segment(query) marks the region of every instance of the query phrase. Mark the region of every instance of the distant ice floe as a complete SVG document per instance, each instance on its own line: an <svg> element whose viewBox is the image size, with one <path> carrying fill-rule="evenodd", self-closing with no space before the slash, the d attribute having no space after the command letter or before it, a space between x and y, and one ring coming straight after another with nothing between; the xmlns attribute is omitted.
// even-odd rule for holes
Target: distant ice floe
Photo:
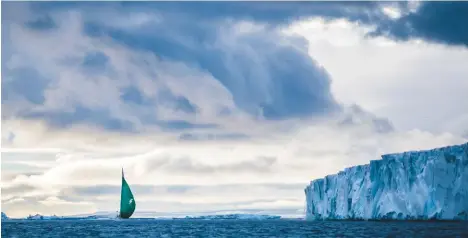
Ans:
<svg viewBox="0 0 468 238"><path fill-rule="evenodd" d="M192 216L178 217L144 218L132 218L132 220L139 219L149 220L148 219L155 220L178 220L182 219L197 220L272 220L281 219L281 216L268 215L250 214L219 214L215 215L210 215ZM33 215L29 215L28 217L19 219L13 219L14 220L112 220L119 219L114 216L115 215L110 213L100 212L100 215L76 216L44 216L39 214ZM11 219L7 217L5 213L2 212L2 220Z"/></svg>
<svg viewBox="0 0 468 238"><path fill-rule="evenodd" d="M178 219L183 219L204 220L274 220L281 219L281 216L264 215L250 214L224 214L220 215L213 215L193 216L187 216L184 218L175 218Z"/></svg>

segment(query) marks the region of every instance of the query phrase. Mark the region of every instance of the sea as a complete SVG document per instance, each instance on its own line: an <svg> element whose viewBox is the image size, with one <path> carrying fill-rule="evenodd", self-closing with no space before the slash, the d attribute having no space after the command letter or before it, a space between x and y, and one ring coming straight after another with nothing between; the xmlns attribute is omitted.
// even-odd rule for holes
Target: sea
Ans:
<svg viewBox="0 0 468 238"><path fill-rule="evenodd" d="M242 237L352 237L406 237L468 237L468 222L380 222L358 221L314 221L292 220L249 221L243 220L214 221L204 220L147 220L129 219L127 220L18 220L2 221L1 228L1 237L118 237Z"/></svg>

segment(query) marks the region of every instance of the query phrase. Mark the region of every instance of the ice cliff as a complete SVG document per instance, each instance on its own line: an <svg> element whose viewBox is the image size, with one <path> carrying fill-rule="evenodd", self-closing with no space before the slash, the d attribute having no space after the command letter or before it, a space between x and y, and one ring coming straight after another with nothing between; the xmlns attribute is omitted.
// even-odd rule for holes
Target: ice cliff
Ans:
<svg viewBox="0 0 468 238"><path fill-rule="evenodd" d="M348 168L335 175L329 175L322 179L313 180L305 189L306 201L306 219L311 220L334 219L374 219L378 220L391 219L444 220L468 220L468 143L423 151L415 151L383 155L381 160L373 160L369 164Z"/></svg>

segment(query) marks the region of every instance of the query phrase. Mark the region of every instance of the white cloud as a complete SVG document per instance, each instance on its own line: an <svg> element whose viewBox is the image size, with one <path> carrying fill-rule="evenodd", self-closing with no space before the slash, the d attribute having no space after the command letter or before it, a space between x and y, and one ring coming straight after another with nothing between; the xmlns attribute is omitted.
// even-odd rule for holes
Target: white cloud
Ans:
<svg viewBox="0 0 468 238"><path fill-rule="evenodd" d="M402 15L402 14L399 8L390 6L386 6L384 7L383 8L383 12L388 16L393 19L397 19L401 17Z"/></svg>
<svg viewBox="0 0 468 238"><path fill-rule="evenodd" d="M9 27L10 47L16 54L7 63L11 70L23 66L34 66L43 76L52 79L52 86L44 91L45 101L43 106L33 106L29 104L24 104L25 109L35 111L52 111L73 112L74 105L78 104L90 109L105 109L111 111L111 115L117 118L129 121L141 127L140 116L148 110L135 106L128 106L121 102L121 89L130 86L135 86L149 97L157 97L159 91L167 88L176 96L182 95L202 109L196 116L178 111L173 106L160 103L153 109L160 120L174 120L181 119L197 123L221 123L226 120L217 117L220 108L228 108L242 119L243 113L237 111L234 105L232 97L229 91L210 75L178 62L159 59L155 54L131 50L112 42L112 40L94 39L83 34L82 18L80 12L73 12L66 14L59 14L59 28L51 32L34 31L18 24L13 24ZM70 60L81 60L88 52L102 51L110 60L108 70L101 75L93 76L86 74L75 64L66 64ZM34 39L35 44L30 44L30 39Z"/></svg>
<svg viewBox="0 0 468 238"><path fill-rule="evenodd" d="M427 43L422 41L394 42L382 37L373 38L364 36L373 28L364 27L341 20L326 23L322 20L313 18L306 21L295 23L286 32L302 35L310 42L309 53L326 68L332 77L332 90L335 97L340 101L346 104L357 104L377 115L387 118L399 129L404 130L418 129L441 133L446 131L460 135L466 131L468 124L461 124L468 108L468 100L465 100L468 89L468 81L466 77L468 73L468 49L464 47L448 47L443 45ZM457 126L447 127L448 124Z"/></svg>
<svg viewBox="0 0 468 238"><path fill-rule="evenodd" d="M71 215L91 213L95 211L96 209L95 205L89 203L83 202L66 202L54 201L52 197L52 199L39 200L33 199L27 199L17 198L8 202L2 203L2 212L4 212L10 217L16 218L34 214L61 215Z"/></svg>

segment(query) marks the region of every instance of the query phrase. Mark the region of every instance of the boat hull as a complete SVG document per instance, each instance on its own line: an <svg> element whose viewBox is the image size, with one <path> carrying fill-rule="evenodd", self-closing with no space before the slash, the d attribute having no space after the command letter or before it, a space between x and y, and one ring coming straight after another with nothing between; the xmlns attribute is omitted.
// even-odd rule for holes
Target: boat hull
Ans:
<svg viewBox="0 0 468 238"><path fill-rule="evenodd" d="M120 213L119 218L123 219L127 219L130 218L133 213L134 212L122 212L124 213Z"/></svg>

